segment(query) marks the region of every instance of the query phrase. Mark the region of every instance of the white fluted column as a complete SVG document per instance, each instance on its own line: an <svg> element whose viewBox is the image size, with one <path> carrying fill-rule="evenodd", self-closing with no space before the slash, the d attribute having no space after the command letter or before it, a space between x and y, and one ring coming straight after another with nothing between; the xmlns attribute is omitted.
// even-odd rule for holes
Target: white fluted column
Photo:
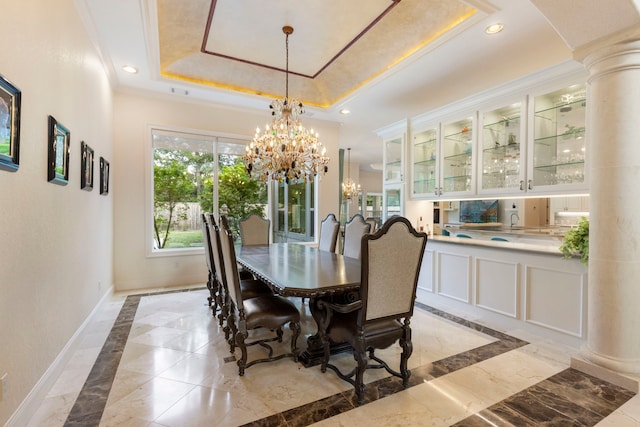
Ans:
<svg viewBox="0 0 640 427"><path fill-rule="evenodd" d="M587 112L588 152L590 191L590 242L588 310L588 341L583 355L592 363L622 373L640 374L640 40L632 40L599 49L587 55L583 61L590 74Z"/></svg>

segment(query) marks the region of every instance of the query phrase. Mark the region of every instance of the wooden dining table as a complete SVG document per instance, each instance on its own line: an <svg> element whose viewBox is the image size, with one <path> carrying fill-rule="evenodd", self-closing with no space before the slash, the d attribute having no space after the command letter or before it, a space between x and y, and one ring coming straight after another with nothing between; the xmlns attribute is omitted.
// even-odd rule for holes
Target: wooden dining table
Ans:
<svg viewBox="0 0 640 427"><path fill-rule="evenodd" d="M325 313L316 305L319 299L338 299L345 302L357 300L360 285L361 263L359 259L347 257L334 253L320 250L315 247L302 244L288 243L278 243L267 245L241 246L236 249L236 257L239 265L270 286L275 293L287 297L309 298L310 313L318 326ZM299 361L306 366L312 366L320 363L323 353L322 343L317 332L307 338L307 349L300 354ZM347 348L343 345L331 347L332 353L343 351Z"/></svg>

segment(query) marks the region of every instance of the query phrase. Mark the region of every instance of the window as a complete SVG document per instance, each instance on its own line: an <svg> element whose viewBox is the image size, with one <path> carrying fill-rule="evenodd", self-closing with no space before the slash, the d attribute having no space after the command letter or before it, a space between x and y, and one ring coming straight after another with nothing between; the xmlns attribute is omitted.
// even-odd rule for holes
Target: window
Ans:
<svg viewBox="0 0 640 427"><path fill-rule="evenodd" d="M314 231L315 219L315 182L295 184L288 184L276 182L272 190L273 198L273 211L272 218L274 236L273 237L273 242L306 241L313 241L315 233Z"/></svg>
<svg viewBox="0 0 640 427"><path fill-rule="evenodd" d="M243 140L212 135L181 132L159 129L152 129L152 213L150 246L154 249L150 252L184 251L190 249L202 247L203 243L201 224L201 213L223 213L228 214L232 227L236 228L237 220L253 212L265 215L268 197L267 186L249 179L245 171L241 156L244 152L247 141Z"/></svg>

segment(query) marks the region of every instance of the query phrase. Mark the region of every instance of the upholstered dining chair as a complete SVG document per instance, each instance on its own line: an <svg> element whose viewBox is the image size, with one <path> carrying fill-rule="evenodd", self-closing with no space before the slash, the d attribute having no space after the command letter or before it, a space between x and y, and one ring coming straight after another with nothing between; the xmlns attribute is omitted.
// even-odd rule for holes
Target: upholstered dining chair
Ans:
<svg viewBox="0 0 640 427"><path fill-rule="evenodd" d="M210 295L207 298L208 304L212 309L215 316L218 308L217 300L218 288L218 283L215 276L215 268L211 243L210 227L208 223L207 214L203 213L201 215L203 242L206 263L208 270L208 277L206 285Z"/></svg>
<svg viewBox="0 0 640 427"><path fill-rule="evenodd" d="M318 249L324 251L335 252L339 230L339 223L336 218L335 215L331 213L321 222Z"/></svg>
<svg viewBox="0 0 640 427"><path fill-rule="evenodd" d="M244 218L239 221L239 227L242 246L257 245L268 245L269 243L270 220L261 217L260 215L253 213Z"/></svg>
<svg viewBox="0 0 640 427"><path fill-rule="evenodd" d="M378 225L376 218L370 217L368 217L365 221L370 224L370 233L375 233L373 232L377 231Z"/></svg>
<svg viewBox="0 0 640 427"><path fill-rule="evenodd" d="M370 224L366 222L361 214L355 214L345 225L344 231L343 254L345 256L355 258L360 258L362 236L370 232L371 226Z"/></svg>
<svg viewBox="0 0 640 427"><path fill-rule="evenodd" d="M380 230L374 234L368 234L362 237L360 300L347 304L339 304L324 300L318 301L318 307L325 312L325 317L321 320L319 330L324 349L321 371L325 372L328 367L341 378L354 386L359 405L364 403L365 394L364 373L367 368L383 368L392 375L402 378L403 387L408 387L410 372L407 366L412 350L410 319L413 313L418 278L427 238L427 234L417 232L406 218L397 216L387 220ZM344 374L335 366L329 363L330 342L337 343L347 343L351 346L357 365L350 373ZM387 348L397 341L402 349L399 372L389 367L387 363L375 355L375 349ZM389 256L396 253L401 256Z"/></svg>
<svg viewBox="0 0 640 427"><path fill-rule="evenodd" d="M211 244L215 269L215 275L218 285L218 304L221 308L220 313L218 316L219 324L222 327L225 334L225 338L231 346L230 337L231 332L227 320L229 309L230 300L224 262L221 245L221 231L213 216L209 214L209 219L208 223L210 228ZM272 291L266 284L253 278L251 274L247 272L240 273L240 288L245 298L249 298L260 295L271 295ZM225 218L223 216L222 220L227 228L229 228Z"/></svg>
<svg viewBox="0 0 640 427"><path fill-rule="evenodd" d="M236 345L241 351L241 357L237 362L240 376L244 375L245 370L254 364L278 360L289 356L297 362L298 358L297 340L301 330L300 321L300 314L294 304L290 301L277 295L263 295L246 298L241 289L241 282L237 266L237 262L232 234L223 216L221 220L220 238L228 290L230 298L229 313L227 320L233 334L231 352L234 352ZM273 349L268 343L276 341L283 342L283 327L287 323L292 332L290 348L290 352L273 356ZM267 357L247 361L247 346L258 345L266 348L268 352ZM267 338L256 339L250 342L246 342L250 330L265 328L276 332L275 336Z"/></svg>

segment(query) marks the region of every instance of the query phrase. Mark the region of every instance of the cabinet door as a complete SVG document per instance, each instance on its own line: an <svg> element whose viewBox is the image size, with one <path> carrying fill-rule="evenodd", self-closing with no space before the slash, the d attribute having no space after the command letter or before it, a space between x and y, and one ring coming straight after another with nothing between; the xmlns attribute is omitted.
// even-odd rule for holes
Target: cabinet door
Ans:
<svg viewBox="0 0 640 427"><path fill-rule="evenodd" d="M384 179L385 183L403 182L403 164L404 142L404 136L399 136L394 138L384 140Z"/></svg>
<svg viewBox="0 0 640 427"><path fill-rule="evenodd" d="M529 152L529 158L528 191L567 191L587 189L587 182L585 176L585 143L586 99L586 84L580 84L538 96L532 97L532 142Z"/></svg>
<svg viewBox="0 0 640 427"><path fill-rule="evenodd" d="M438 128L437 126L416 132L413 136L413 162L412 185L412 195L426 195L432 197L437 196L439 184L438 180L439 174L437 158L438 158Z"/></svg>
<svg viewBox="0 0 640 427"><path fill-rule="evenodd" d="M404 195L402 189L403 184L397 184L393 185L384 185L383 204L383 221L385 221L392 216L397 215L403 215Z"/></svg>
<svg viewBox="0 0 640 427"><path fill-rule="evenodd" d="M479 164L478 168L479 182L479 193L501 194L503 193L516 194L524 191L524 174L526 167L524 160L526 131L524 110L525 102L519 101L506 106L481 112L480 116L482 129L479 135Z"/></svg>
<svg viewBox="0 0 640 427"><path fill-rule="evenodd" d="M475 140L475 115L471 115L460 120L444 123L442 126L441 166L442 176L442 189L441 194L445 196L458 195L473 194L475 187L475 164L474 160Z"/></svg>

